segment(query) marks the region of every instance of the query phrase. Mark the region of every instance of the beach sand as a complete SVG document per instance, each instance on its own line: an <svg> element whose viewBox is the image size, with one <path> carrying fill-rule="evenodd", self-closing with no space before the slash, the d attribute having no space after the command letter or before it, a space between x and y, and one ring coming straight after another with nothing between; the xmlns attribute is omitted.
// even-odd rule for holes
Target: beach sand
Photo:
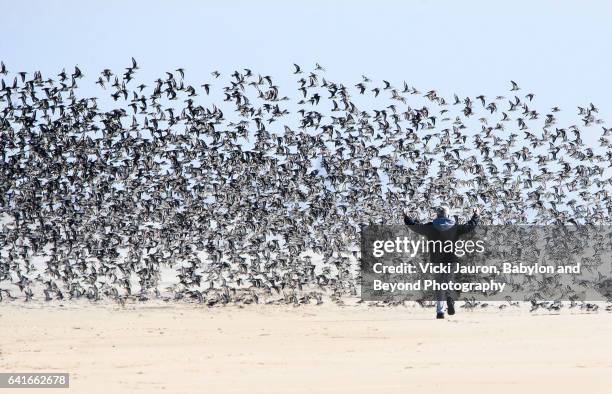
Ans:
<svg viewBox="0 0 612 394"><path fill-rule="evenodd" d="M562 393L609 393L612 382L612 314L601 309L598 313L583 313L577 309L563 310L557 315L546 312L530 314L525 308L458 310L458 314L443 321L434 319L433 310L416 307L370 307L363 305L340 307L333 304L300 307L260 305L241 308L236 306L213 308L197 305L176 303L162 304L152 303L129 305L123 308L109 304L72 303L40 305L15 302L0 304L0 372L67 372L71 374L70 389L53 389L54 393L332 393L517 393L547 392ZM41 393L46 389L18 389L18 393ZM0 394L12 391L0 388Z"/></svg>

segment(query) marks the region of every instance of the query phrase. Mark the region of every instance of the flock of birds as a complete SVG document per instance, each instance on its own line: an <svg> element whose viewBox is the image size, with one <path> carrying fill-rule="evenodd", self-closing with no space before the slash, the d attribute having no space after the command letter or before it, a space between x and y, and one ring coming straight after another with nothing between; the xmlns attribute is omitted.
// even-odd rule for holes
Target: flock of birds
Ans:
<svg viewBox="0 0 612 394"><path fill-rule="evenodd" d="M101 98L80 95L79 86L88 80L78 67L47 78L40 72L11 72L3 62L0 66L0 301L19 298L52 300L109 298L114 300L187 299L210 305L232 303L321 303L326 296L341 304L342 296L359 294L358 252L360 225L400 223L402 209L409 208L429 217L431 208L442 203L467 214L475 206L481 207L483 224L525 223L591 225L609 225L612 202L610 195L612 156L610 141L612 128L606 128L593 103L578 108L575 124L560 124L558 106L542 113L535 108L535 96L511 82L507 96L445 97L434 90L422 92L407 83L377 82L365 76L348 85L326 78L326 70L318 64L309 71L295 64L291 73L296 88L284 93L272 77L245 68L224 76L215 70L203 84L189 84L181 67L146 85L138 81L139 66L134 58L124 72L102 71L91 88L105 92ZM583 130L601 134L597 144L584 144ZM161 280L169 271L171 281Z"/></svg>

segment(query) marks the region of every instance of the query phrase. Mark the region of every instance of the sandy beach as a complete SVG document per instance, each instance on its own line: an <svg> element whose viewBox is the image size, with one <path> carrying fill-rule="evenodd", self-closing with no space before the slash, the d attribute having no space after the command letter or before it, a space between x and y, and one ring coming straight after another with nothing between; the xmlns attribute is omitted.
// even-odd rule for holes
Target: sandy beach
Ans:
<svg viewBox="0 0 612 394"><path fill-rule="evenodd" d="M332 305L298 307L263 306L211 308L186 304L136 304L121 308L113 305L80 303L46 305L6 304L0 305L0 372L70 372L72 386L65 392L80 393L383 393L480 392L515 393L519 392L606 393L612 384L612 316L609 312L587 313L567 309L553 315L547 312L530 314L525 308L509 309L459 310L457 315L442 321L433 319L433 310L414 307L379 308L361 305L344 307ZM20 389L19 393L40 393L42 389Z"/></svg>

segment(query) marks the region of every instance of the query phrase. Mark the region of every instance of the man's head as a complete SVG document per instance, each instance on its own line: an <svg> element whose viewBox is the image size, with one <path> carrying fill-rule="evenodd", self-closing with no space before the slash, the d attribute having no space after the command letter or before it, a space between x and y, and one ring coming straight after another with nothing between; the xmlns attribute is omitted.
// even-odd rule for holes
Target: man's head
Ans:
<svg viewBox="0 0 612 394"><path fill-rule="evenodd" d="M444 205L437 207L435 211L436 211L437 218L448 218L450 214L450 209L448 206Z"/></svg>

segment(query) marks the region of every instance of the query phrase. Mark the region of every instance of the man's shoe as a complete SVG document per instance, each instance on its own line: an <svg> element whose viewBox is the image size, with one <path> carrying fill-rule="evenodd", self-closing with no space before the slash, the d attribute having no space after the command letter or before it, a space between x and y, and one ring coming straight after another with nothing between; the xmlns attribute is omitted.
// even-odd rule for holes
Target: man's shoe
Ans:
<svg viewBox="0 0 612 394"><path fill-rule="evenodd" d="M444 314L443 312L439 312L438 314L437 312L436 318L439 319L444 319Z"/></svg>
<svg viewBox="0 0 612 394"><path fill-rule="evenodd" d="M452 298L448 297L447 300L447 311L449 315L453 315L455 314L454 301Z"/></svg>

